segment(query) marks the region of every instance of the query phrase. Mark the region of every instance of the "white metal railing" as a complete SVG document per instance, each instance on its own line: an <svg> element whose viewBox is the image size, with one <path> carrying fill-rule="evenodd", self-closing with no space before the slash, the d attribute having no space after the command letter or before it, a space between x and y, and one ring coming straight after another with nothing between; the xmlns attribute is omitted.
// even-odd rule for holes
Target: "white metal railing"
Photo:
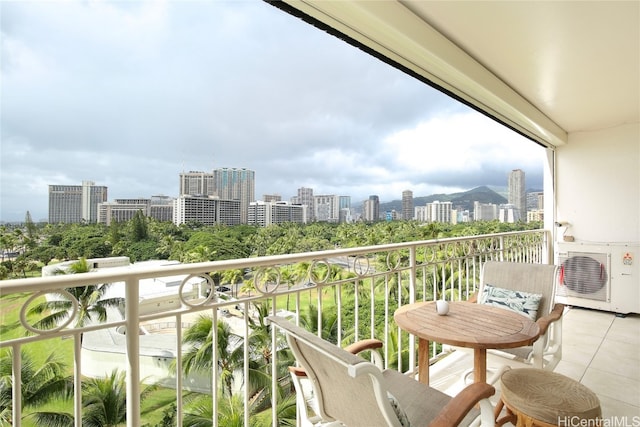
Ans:
<svg viewBox="0 0 640 427"><path fill-rule="evenodd" d="M287 315L323 334L325 338L344 345L364 338L378 338L385 343L382 353L386 366L405 372L415 370L416 363L416 341L393 325L393 311L404 304L437 298L465 299L476 290L482 263L487 260L505 260L536 263L548 263L548 233L543 230L526 231L403 243L316 252L189 264L156 265L139 268L107 268L87 273L17 280L0 281L0 296L20 302L14 307L21 315L9 339L5 332L0 337L0 349L10 348L13 352L13 425L20 426L24 415L33 408L21 407L22 386L20 353L33 343L47 341L53 345L70 337L73 343L74 417L76 426L82 426L82 377L97 376L111 368L126 370L127 395L127 426L143 425L140 407L141 380L176 389L175 422L182 426L186 409L181 392L189 389L212 395L212 425L219 425L218 407L222 381L220 369L212 369L208 376L175 374L183 372L185 348L183 344L184 333L198 314L210 316L214 326L220 319L231 326L244 355L242 366L238 368L234 392L243 395L244 425L249 427L255 401L277 395L276 390L288 377L279 370L276 352L282 345L273 333L268 348L261 348L265 360L270 360L271 388L256 389L248 385L256 353L252 339L253 325L265 314ZM64 289L120 282L126 300L123 316L112 310L106 322L93 322L77 328L74 317L52 329L38 330L32 327L39 318L29 313L35 303L60 297L61 292L77 312L82 304ZM237 269L244 273L244 283L231 287L231 299L211 290L213 275ZM146 294L147 282L168 277L180 277L180 286L162 288L168 292ZM272 398L272 425L278 425L277 398ZM218 366L220 355L213 347L211 366ZM218 341L218 329L213 327L212 347ZM435 359L439 348L434 344L432 354ZM266 303L269 309L261 313L255 307L264 309Z"/></svg>

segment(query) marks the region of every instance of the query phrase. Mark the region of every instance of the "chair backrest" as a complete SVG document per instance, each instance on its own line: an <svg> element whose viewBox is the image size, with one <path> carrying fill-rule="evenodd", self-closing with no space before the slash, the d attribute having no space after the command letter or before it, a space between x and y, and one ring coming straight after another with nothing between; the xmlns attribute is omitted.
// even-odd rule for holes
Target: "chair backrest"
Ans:
<svg viewBox="0 0 640 427"><path fill-rule="evenodd" d="M510 262L488 261L482 266L481 283L478 295L482 295L483 288L487 284L506 289L537 294L541 294L542 298L540 301L537 314L538 318L550 313L554 306L558 267L554 265Z"/></svg>
<svg viewBox="0 0 640 427"><path fill-rule="evenodd" d="M365 426L389 426L400 427L400 423L392 407L385 389L382 373L375 365L341 348L326 341L282 318L270 315L267 320L286 332L288 343L298 362L304 368L313 385L322 422L338 421L350 427Z"/></svg>

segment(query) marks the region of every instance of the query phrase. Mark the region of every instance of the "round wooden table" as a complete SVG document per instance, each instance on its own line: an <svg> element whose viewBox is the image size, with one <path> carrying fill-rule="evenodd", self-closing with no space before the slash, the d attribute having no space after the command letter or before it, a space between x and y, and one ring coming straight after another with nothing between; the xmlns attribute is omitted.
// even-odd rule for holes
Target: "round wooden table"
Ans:
<svg viewBox="0 0 640 427"><path fill-rule="evenodd" d="M395 323L401 328L419 338L418 358L419 382L429 384L429 341L474 349L474 382L486 382L486 365L487 349L503 349L531 345L538 337L540 332L539 327L535 322L525 316L507 309L469 302L455 301L449 303L449 314L441 316L436 313L435 302L422 302L401 306L394 314Z"/></svg>

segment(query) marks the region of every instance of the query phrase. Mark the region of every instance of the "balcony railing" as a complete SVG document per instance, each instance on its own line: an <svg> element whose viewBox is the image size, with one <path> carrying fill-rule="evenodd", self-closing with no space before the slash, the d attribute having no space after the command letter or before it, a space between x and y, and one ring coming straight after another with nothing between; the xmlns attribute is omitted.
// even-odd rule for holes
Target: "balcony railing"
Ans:
<svg viewBox="0 0 640 427"><path fill-rule="evenodd" d="M271 314L288 316L332 341L344 345L365 338L377 338L385 343L382 353L386 366L404 372L412 372L417 365L415 340L393 324L393 312L403 304L440 298L463 300L474 292L478 283L482 263L487 260L504 260L535 263L546 263L548 250L548 233L542 230L423 241L285 255L200 263L103 268L84 274L62 275L0 282L0 296L19 302L13 306L20 318L12 325L2 324L4 333L0 337L0 349L12 349L13 382L13 405L11 419L15 426L22 426L23 417L34 408L22 407L21 350L37 342L47 342L50 349L58 348L62 340L72 347L74 391L73 400L75 426L81 426L83 413L82 384L89 377L101 377L115 368L126 372L126 421L128 426L141 426L144 422L140 408L143 383L155 383L175 390L175 423L182 426L187 407L182 393L192 391L211 395L212 425L220 425L218 406L221 397L231 391L242 398L243 423L247 427L261 404L271 408L272 425L278 425L278 390L287 386L288 375L281 365L293 362L282 354L282 340L260 321ZM213 326L220 320L229 325L235 339L222 349L216 349L221 331L211 327L209 369L184 372L184 364L204 361L185 360L195 349L183 342L186 332L201 315L209 316ZM111 293L125 297L124 310L110 310L106 322L77 323L84 302L72 296L71 288L103 285L112 283ZM33 327L39 319L32 309L36 304L60 299L71 301L71 317L49 329ZM218 292L212 277L233 270L242 272L237 284L224 285L228 290ZM233 371L233 382L221 367L227 353L242 351L244 360ZM258 387L250 379L256 369L270 378L270 385ZM441 353L435 343L431 351L434 361ZM259 340L257 330L266 331L267 340Z"/></svg>

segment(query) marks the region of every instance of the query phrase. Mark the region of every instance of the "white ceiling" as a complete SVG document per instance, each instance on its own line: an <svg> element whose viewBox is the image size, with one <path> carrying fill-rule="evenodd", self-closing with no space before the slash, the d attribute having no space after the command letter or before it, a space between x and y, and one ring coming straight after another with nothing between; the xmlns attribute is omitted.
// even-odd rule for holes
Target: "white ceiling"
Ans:
<svg viewBox="0 0 640 427"><path fill-rule="evenodd" d="M286 0L295 8L348 36L354 40L433 82L523 133L545 144L560 145L566 142L568 133L596 130L624 124L640 122L640 1L433 1L417 0L353 1Z"/></svg>
<svg viewBox="0 0 640 427"><path fill-rule="evenodd" d="M576 1L527 2L513 1L483 2L433 2L409 0L403 3L508 84L568 132L605 128L627 122L637 122L639 117L640 93L640 2Z"/></svg>

